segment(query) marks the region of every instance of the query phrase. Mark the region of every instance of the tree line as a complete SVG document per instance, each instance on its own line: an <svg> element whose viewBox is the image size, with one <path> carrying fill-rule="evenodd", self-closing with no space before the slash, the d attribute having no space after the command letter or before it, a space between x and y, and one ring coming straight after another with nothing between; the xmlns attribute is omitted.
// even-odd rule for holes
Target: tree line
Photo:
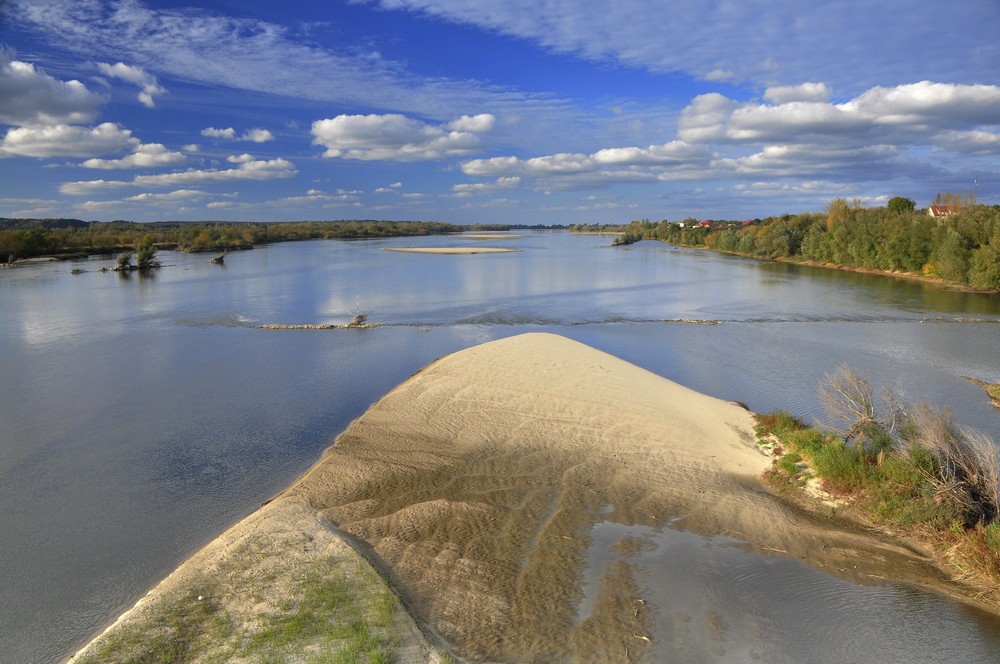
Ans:
<svg viewBox="0 0 1000 664"><path fill-rule="evenodd" d="M115 254L142 245L151 245L161 249L174 249L187 252L216 251L251 248L255 245L274 242L316 239L357 239L441 234L465 231L470 228L439 222L357 220L310 222L162 222L140 223L127 221L89 222L72 219L0 219L0 263L41 256L79 256L91 254Z"/></svg>
<svg viewBox="0 0 1000 664"><path fill-rule="evenodd" d="M945 217L934 218L910 205L869 207L836 198L823 213L790 214L747 222L715 222L709 227L668 222L632 221L622 233L630 239L653 239L684 246L700 247L757 258L813 262L843 267L868 269L926 276L977 289L1000 290L1000 206L964 205Z"/></svg>

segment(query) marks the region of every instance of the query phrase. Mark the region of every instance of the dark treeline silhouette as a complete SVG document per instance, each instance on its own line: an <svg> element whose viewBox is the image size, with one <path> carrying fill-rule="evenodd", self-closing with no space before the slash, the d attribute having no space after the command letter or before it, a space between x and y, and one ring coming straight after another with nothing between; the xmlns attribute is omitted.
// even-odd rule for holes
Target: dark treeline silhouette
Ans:
<svg viewBox="0 0 1000 664"><path fill-rule="evenodd" d="M418 236L462 232L471 228L440 222L387 221L363 220L311 222L162 222L140 223L127 221L89 222L72 219L0 219L0 263L40 256L70 256L92 254L111 254L131 249L141 244L150 244L161 249L175 249L188 252L215 251L249 248L264 243L313 239L354 239L407 236Z"/></svg>

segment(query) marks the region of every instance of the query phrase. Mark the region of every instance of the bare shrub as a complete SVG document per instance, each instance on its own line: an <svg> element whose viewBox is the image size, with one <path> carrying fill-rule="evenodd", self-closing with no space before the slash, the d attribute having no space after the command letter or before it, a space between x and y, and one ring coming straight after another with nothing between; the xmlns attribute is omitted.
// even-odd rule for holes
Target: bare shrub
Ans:
<svg viewBox="0 0 1000 664"><path fill-rule="evenodd" d="M832 374L826 374L819 390L820 401L827 414L833 421L832 428L849 440L858 436L872 425L878 423L871 384L862 376L846 366L841 366Z"/></svg>
<svg viewBox="0 0 1000 664"><path fill-rule="evenodd" d="M926 404L918 404L913 413L914 431L907 442L929 451L939 463L938 473L928 479L935 488L936 500L953 504L963 512L969 525L981 522L987 523L996 519L1000 502L1000 461L995 443L986 435L981 432L956 425L950 409L942 409Z"/></svg>

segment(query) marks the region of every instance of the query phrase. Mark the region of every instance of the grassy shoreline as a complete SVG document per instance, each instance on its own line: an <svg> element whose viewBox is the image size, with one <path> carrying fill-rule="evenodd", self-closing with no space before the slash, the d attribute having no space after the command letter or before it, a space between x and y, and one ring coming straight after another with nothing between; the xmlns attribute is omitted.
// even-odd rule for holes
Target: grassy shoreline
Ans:
<svg viewBox="0 0 1000 664"><path fill-rule="evenodd" d="M774 493L812 510L843 517L929 551L936 565L962 589L967 600L1000 615L1000 523L997 512L997 454L992 442L953 423L948 412L918 404L921 413L894 430L874 417L865 422L856 422L847 435L808 426L785 411L756 415L758 445L775 460L763 478Z"/></svg>

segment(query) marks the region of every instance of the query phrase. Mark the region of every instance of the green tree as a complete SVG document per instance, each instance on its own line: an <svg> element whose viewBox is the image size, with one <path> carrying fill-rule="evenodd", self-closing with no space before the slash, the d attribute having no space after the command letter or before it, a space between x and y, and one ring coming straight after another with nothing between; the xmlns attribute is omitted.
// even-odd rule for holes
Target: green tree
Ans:
<svg viewBox="0 0 1000 664"><path fill-rule="evenodd" d="M897 213L909 212L914 210L916 204L914 200L899 196L891 198L888 202L887 207L890 212Z"/></svg>

